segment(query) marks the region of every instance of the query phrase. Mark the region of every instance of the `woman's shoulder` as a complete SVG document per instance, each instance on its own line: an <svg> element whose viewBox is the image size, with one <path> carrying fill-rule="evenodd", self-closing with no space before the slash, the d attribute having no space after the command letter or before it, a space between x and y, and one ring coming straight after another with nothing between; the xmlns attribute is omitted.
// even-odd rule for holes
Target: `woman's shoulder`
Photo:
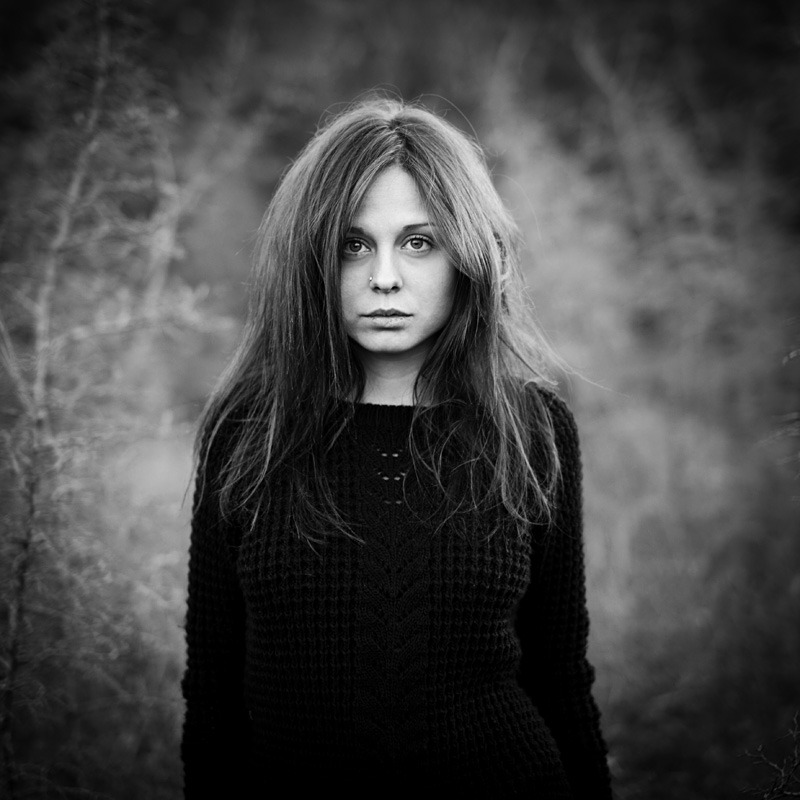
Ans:
<svg viewBox="0 0 800 800"><path fill-rule="evenodd" d="M197 451L199 466L208 474L219 474L223 465L228 461L238 442L246 425L246 415L232 412L206 417L201 423L198 430L197 443Z"/></svg>
<svg viewBox="0 0 800 800"><path fill-rule="evenodd" d="M555 446L561 458L577 455L579 450L578 428L573 412L565 400L552 387L533 382L528 382L525 387L527 393L541 409L545 417L544 424L551 429Z"/></svg>
<svg viewBox="0 0 800 800"><path fill-rule="evenodd" d="M576 424L573 414L568 404L557 392L553 387L532 380L524 382L524 390L529 402L537 404L549 415L554 428L574 428Z"/></svg>

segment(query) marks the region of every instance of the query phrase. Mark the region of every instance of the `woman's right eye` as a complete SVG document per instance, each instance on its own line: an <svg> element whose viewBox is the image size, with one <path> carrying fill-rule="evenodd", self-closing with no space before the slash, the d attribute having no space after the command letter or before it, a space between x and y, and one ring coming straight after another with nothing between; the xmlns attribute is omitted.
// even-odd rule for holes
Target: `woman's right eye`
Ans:
<svg viewBox="0 0 800 800"><path fill-rule="evenodd" d="M347 239L344 243L342 250L344 257L355 257L361 255L366 252L367 248L365 243L361 240L357 239Z"/></svg>

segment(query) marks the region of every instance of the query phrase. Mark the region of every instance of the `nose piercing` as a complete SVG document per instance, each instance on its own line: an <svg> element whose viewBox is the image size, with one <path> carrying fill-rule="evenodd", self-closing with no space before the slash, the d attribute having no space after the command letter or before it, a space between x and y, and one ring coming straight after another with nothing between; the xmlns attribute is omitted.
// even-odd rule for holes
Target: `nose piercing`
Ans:
<svg viewBox="0 0 800 800"><path fill-rule="evenodd" d="M373 276L371 274L369 277L369 284L372 284L373 280Z"/></svg>

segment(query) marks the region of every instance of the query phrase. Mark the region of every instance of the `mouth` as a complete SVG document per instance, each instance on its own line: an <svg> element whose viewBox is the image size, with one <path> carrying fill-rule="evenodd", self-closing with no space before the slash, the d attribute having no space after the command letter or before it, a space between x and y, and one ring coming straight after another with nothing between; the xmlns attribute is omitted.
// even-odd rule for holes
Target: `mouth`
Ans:
<svg viewBox="0 0 800 800"><path fill-rule="evenodd" d="M411 315L396 309L377 309L361 315L365 317L379 317L388 318L397 317L399 318L410 317Z"/></svg>

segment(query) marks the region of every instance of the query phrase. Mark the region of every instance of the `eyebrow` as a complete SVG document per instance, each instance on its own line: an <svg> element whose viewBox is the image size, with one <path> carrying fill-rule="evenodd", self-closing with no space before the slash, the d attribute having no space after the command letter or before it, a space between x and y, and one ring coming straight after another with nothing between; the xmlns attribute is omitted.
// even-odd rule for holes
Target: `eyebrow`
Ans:
<svg viewBox="0 0 800 800"><path fill-rule="evenodd" d="M423 229L435 229L435 225L429 222L422 222L418 223L413 223L403 226L400 233L406 233L416 231ZM352 225L348 229L348 233L352 233L362 235L368 235L364 229L358 226Z"/></svg>

